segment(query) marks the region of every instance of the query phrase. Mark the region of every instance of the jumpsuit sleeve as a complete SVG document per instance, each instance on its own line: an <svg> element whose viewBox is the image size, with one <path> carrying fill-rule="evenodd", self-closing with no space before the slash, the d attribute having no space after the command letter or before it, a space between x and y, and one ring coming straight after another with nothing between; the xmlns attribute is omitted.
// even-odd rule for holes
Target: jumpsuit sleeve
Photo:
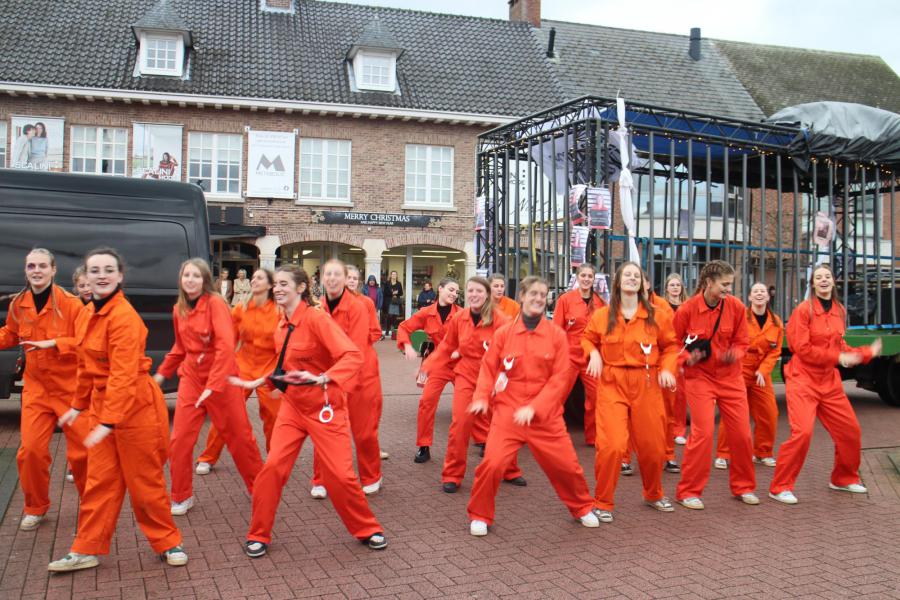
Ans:
<svg viewBox="0 0 900 600"><path fill-rule="evenodd" d="M770 375L781 355L784 333L783 325L778 320L778 333L775 347L770 349L763 358L757 370L765 376Z"/></svg>
<svg viewBox="0 0 900 600"><path fill-rule="evenodd" d="M551 376L546 384L530 403L535 410L535 416L543 420L548 419L554 411L558 411L562 405L562 401L568 392L568 378L559 375ZM555 335L553 340L554 352L554 358L552 370L553 375L565 373L569 365L569 353L565 333L558 329L554 328Z"/></svg>
<svg viewBox="0 0 900 600"><path fill-rule="evenodd" d="M868 345L859 347L855 347L849 346L843 336L840 341L841 352L852 352L861 355L863 364L870 362L873 358L871 349Z"/></svg>
<svg viewBox="0 0 900 600"><path fill-rule="evenodd" d="M602 337L601 310L597 309L591 316L588 324L582 334L581 344L585 357L588 357L592 351L597 350L599 353Z"/></svg>
<svg viewBox="0 0 900 600"><path fill-rule="evenodd" d="M229 306L223 301L216 297L210 297L209 302L213 340L213 362L204 387L215 392L220 392L226 388L228 375L236 375L234 369L235 361L234 356L235 334Z"/></svg>
<svg viewBox="0 0 900 600"><path fill-rule="evenodd" d="M565 294L560 297L553 315L553 323L561 328L565 330L565 326L567 319L567 308L568 306L567 297Z"/></svg>
<svg viewBox="0 0 900 600"><path fill-rule="evenodd" d="M688 313L691 308L686 308L682 305L677 311L674 311L674 316L672 321L675 337L678 344L681 345L686 335L689 319ZM677 355L677 364L676 369L680 370L689 357L689 354L682 345Z"/></svg>
<svg viewBox="0 0 900 600"><path fill-rule="evenodd" d="M379 319L376 311L374 303L364 297L360 296L360 298L366 306L369 319L369 342L372 343L379 341L382 336Z"/></svg>
<svg viewBox="0 0 900 600"><path fill-rule="evenodd" d="M175 341L172 347L165 357L163 361L157 369L157 373L168 379L173 376L185 358L185 351L181 339L179 327L179 323L180 317L177 312L177 308L173 308L173 324Z"/></svg>
<svg viewBox="0 0 900 600"><path fill-rule="evenodd" d="M325 373L330 381L334 382L343 389L348 389L348 382L359 375L363 362L363 356L361 351L354 343L342 330L333 319L327 317L323 314L320 318L311 319L315 334L318 338L322 347L326 348L334 363Z"/></svg>
<svg viewBox="0 0 900 600"><path fill-rule="evenodd" d="M62 355L74 354L76 352L75 337L75 322L77 318L84 306L81 301L73 296L64 296L62 310L65 320L67 328L66 335L55 338L57 352Z"/></svg>
<svg viewBox="0 0 900 600"><path fill-rule="evenodd" d="M141 329L138 324L129 322L127 317L113 316L108 328L107 354L109 373L106 385L105 396L102 408L96 416L98 423L117 425L128 415L134 404L142 354L139 350L142 346L143 340L140 339Z"/></svg>
<svg viewBox="0 0 900 600"><path fill-rule="evenodd" d="M489 346L488 351L483 356L480 367L475 390L472 398L472 402L479 401L485 402L489 404L492 396L500 365L502 350L505 345L506 340L512 328L508 327L495 333L494 338ZM446 343L446 338L442 344Z"/></svg>
<svg viewBox="0 0 900 600"><path fill-rule="evenodd" d="M741 305L740 310L735 310L732 319L734 326L732 337L730 341L730 348L735 355L735 362L740 363L743 359L747 352L749 347L749 332L745 315L745 311Z"/></svg>
<svg viewBox="0 0 900 600"><path fill-rule="evenodd" d="M453 352L458 349L459 341L457 319L453 319L448 321L443 339L434 352L429 355L423 363L421 370L428 373L448 367L452 361L450 357Z"/></svg>
<svg viewBox="0 0 900 600"><path fill-rule="evenodd" d="M424 320L423 310L420 310L399 324L397 334L397 345L400 350L405 350L405 344L411 344L411 333L415 331L423 328L425 319Z"/></svg>
<svg viewBox="0 0 900 600"><path fill-rule="evenodd" d="M240 333L240 329L244 314L244 308L242 304L236 304L231 310L232 323L234 332L235 342L235 352L239 349L242 341Z"/></svg>
<svg viewBox="0 0 900 600"><path fill-rule="evenodd" d="M660 350L659 367L661 371L667 371L674 375L677 371L678 356L680 348L675 333L672 321L674 314L660 311L657 314L657 341Z"/></svg>
<svg viewBox="0 0 900 600"><path fill-rule="evenodd" d="M836 366L841 352L840 348L829 345L812 344L809 334L809 303L803 302L793 312L788 322L786 330L790 351L794 354L802 354L809 363L827 366Z"/></svg>
<svg viewBox="0 0 900 600"><path fill-rule="evenodd" d="M0 349L5 349L19 344L18 327L18 321L12 314L18 310L15 304L15 299L10 304L7 313L7 317L5 325L0 330Z"/></svg>

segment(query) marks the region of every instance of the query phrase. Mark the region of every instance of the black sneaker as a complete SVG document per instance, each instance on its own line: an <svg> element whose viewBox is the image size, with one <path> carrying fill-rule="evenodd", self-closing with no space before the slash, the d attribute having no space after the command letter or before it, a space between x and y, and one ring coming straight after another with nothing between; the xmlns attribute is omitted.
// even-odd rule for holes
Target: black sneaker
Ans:
<svg viewBox="0 0 900 600"><path fill-rule="evenodd" d="M620 475L629 476L633 475L634 471L632 466L630 463L626 463L622 462L621 468Z"/></svg>
<svg viewBox="0 0 900 600"><path fill-rule="evenodd" d="M368 545L368 547L375 550L379 550L383 549L387 547L387 542L386 538L383 533L376 533L363 542Z"/></svg>
<svg viewBox="0 0 900 600"><path fill-rule="evenodd" d="M248 540L245 544L245 552L247 556L253 558L257 558L261 557L265 555L267 551L267 544L261 542Z"/></svg>
<svg viewBox="0 0 900 600"><path fill-rule="evenodd" d="M474 443L475 446L480 448L480 452L479 456L483 458L485 453L485 443Z"/></svg>
<svg viewBox="0 0 900 600"><path fill-rule="evenodd" d="M456 493L460 487L458 483L452 482L444 482L442 485L442 490L446 493Z"/></svg>
<svg viewBox="0 0 900 600"><path fill-rule="evenodd" d="M514 478L508 479L504 479L504 483L510 484L519 487L523 487L527 486L527 482L522 475Z"/></svg>
<svg viewBox="0 0 900 600"><path fill-rule="evenodd" d="M424 463L429 461L431 457L430 454L430 446L420 446L415 454L414 461L416 463Z"/></svg>
<svg viewBox="0 0 900 600"><path fill-rule="evenodd" d="M665 471L671 473L679 473L682 471L676 461L666 461L664 468Z"/></svg>

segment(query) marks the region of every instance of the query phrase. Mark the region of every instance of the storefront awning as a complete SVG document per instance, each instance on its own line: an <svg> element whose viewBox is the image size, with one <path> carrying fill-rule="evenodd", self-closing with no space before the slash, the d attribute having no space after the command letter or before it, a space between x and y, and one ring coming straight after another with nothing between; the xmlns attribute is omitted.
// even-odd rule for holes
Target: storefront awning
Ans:
<svg viewBox="0 0 900 600"><path fill-rule="evenodd" d="M210 223L209 228L211 241L245 238L254 238L261 237L266 235L266 228L263 226L255 226L239 225Z"/></svg>

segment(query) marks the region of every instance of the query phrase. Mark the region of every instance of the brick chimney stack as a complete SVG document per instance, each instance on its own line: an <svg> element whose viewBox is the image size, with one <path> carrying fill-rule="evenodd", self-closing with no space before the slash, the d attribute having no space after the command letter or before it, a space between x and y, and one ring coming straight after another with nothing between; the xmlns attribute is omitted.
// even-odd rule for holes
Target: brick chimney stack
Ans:
<svg viewBox="0 0 900 600"><path fill-rule="evenodd" d="M528 22L534 27L541 28L541 4L540 0L508 0L509 8L509 20L515 22Z"/></svg>

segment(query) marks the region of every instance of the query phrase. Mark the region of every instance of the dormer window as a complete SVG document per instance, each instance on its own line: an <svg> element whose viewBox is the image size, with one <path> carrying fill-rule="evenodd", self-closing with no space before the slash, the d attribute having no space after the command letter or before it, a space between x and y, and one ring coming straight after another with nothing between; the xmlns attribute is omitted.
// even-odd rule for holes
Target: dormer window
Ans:
<svg viewBox="0 0 900 600"><path fill-rule="evenodd" d="M358 92L373 91L400 93L397 77L397 62L404 51L397 40L379 18L375 17L362 31L347 53L348 71L352 91Z"/></svg>
<svg viewBox="0 0 900 600"><path fill-rule="evenodd" d="M141 36L141 59L140 70L141 74L181 76L184 62L184 44L181 36L164 35L144 33Z"/></svg>
<svg viewBox="0 0 900 600"><path fill-rule="evenodd" d="M356 83L358 88L366 90L387 91L393 92L395 88L396 59L393 55L369 52L359 52L354 60L354 71L356 75Z"/></svg>
<svg viewBox="0 0 900 600"><path fill-rule="evenodd" d="M169 0L160 0L136 22L131 26L138 48L137 58L134 76L156 75L182 77L185 75L187 51L192 45L192 35L187 26L171 5Z"/></svg>

